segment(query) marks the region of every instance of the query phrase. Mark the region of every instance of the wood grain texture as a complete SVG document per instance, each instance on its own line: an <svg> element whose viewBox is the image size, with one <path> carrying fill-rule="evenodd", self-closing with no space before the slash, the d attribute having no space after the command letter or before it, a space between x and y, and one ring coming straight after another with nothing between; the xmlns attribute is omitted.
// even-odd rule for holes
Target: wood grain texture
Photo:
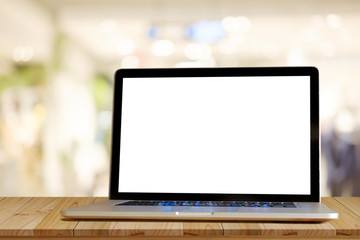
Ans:
<svg viewBox="0 0 360 240"><path fill-rule="evenodd" d="M115 222L111 222L109 229L109 236L125 237L126 236L145 236L146 227L145 229L144 227L145 223L129 221L119 221Z"/></svg>
<svg viewBox="0 0 360 240"><path fill-rule="evenodd" d="M266 222L234 222L230 223L222 223L224 230L224 236L266 236L270 237L281 236L304 236L309 237L336 236L336 230L331 224L327 222L323 223L305 223L301 222L295 223L276 222L278 223Z"/></svg>
<svg viewBox="0 0 360 240"><path fill-rule="evenodd" d="M199 222L193 221L195 222L184 222L184 235L197 236L220 236L224 235L223 227L221 223L219 222Z"/></svg>
<svg viewBox="0 0 360 240"><path fill-rule="evenodd" d="M336 230L331 224L327 222L319 223L304 223L300 222L298 223L261 223L260 226L262 236L293 236L316 237L325 237L336 236Z"/></svg>
<svg viewBox="0 0 360 240"><path fill-rule="evenodd" d="M74 230L74 236L109 236L109 230L111 222L112 221L106 220L82 220L77 224ZM101 201L107 200L109 198L103 197L97 197L93 203L95 203Z"/></svg>
<svg viewBox="0 0 360 240"><path fill-rule="evenodd" d="M347 208L354 213L360 218L360 198L358 197L336 197L335 199Z"/></svg>
<svg viewBox="0 0 360 240"><path fill-rule="evenodd" d="M183 226L183 222L166 222L154 221L150 222L144 221L118 221L116 222L112 222L110 225L111 230L109 232L109 236L153 236L157 237L172 236L184 236Z"/></svg>
<svg viewBox="0 0 360 240"><path fill-rule="evenodd" d="M232 237L226 236L227 237L211 236L199 236L167 237L162 237L140 236L130 236L128 237L40 237L42 238L36 237L15 237L17 238L11 237L2 237L1 240L30 240L34 239L38 240L42 239L43 240L85 240L89 239L96 240L115 239L126 240L172 240L186 239L191 240L209 240L207 239L216 240L220 239L235 240L255 240L259 239L276 240L283 240L287 239L296 240L335 240L355 240L360 238L350 237L328 237L330 238L324 237L291 237L293 236L285 237L256 237L236 236Z"/></svg>
<svg viewBox="0 0 360 240"><path fill-rule="evenodd" d="M335 211L339 212L339 218L334 220L331 220L329 223L335 228L337 232L337 236L360 236L360 220L358 216L353 212L343 205L338 201L334 198L324 198L323 197L322 202L324 204Z"/></svg>
<svg viewBox="0 0 360 240"><path fill-rule="evenodd" d="M5 220L0 226L0 235L13 236L34 236L34 229L54 208L58 205L61 200L60 198L34 198L29 201L15 213Z"/></svg>
<svg viewBox="0 0 360 240"><path fill-rule="evenodd" d="M0 205L0 224L1 224L8 218L14 214L20 209L28 202L33 198L15 197L9 197L11 198L6 198L1 200Z"/></svg>
<svg viewBox="0 0 360 240"><path fill-rule="evenodd" d="M226 236L260 236L261 234L261 227L259 223L247 222L223 222L222 224L225 237Z"/></svg>
<svg viewBox="0 0 360 240"><path fill-rule="evenodd" d="M94 197L73 197L71 198L63 198L61 202L57 206L40 224L38 224L34 231L35 236L73 236L74 230L79 221L75 220L62 219L61 210L64 209L75 207L87 204L91 204L95 199Z"/></svg>
<svg viewBox="0 0 360 240"><path fill-rule="evenodd" d="M107 198L0 198L0 238L22 239L41 238L55 239L53 237L65 239L74 238L82 239L108 237L127 239L135 237L139 239L159 239L176 239L183 237L194 239L202 239L209 238L216 239L222 237L236 239L255 239L259 238L274 239L287 237L299 239L321 239L325 238L338 239L360 238L360 198L356 197L350 198L323 198L323 203L334 210L339 212L339 219L321 223L287 222L225 222L169 221L109 220L74 220L62 219L60 210L104 200Z"/></svg>

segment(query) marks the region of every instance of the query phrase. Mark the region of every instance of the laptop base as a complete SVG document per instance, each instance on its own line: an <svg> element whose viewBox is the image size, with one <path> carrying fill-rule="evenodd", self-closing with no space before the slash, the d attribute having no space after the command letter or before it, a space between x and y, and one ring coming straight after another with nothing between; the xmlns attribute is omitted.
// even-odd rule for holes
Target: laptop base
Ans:
<svg viewBox="0 0 360 240"><path fill-rule="evenodd" d="M338 218L339 214L320 203L316 202L312 203L306 202L295 202L296 208L271 208L259 207L255 208L245 207L198 207L176 206L116 206L121 202L125 202L120 200L107 200L88 205L86 205L64 210L62 210L62 216L73 219L113 219L136 220L172 220L227 221L313 221L317 222L326 221Z"/></svg>

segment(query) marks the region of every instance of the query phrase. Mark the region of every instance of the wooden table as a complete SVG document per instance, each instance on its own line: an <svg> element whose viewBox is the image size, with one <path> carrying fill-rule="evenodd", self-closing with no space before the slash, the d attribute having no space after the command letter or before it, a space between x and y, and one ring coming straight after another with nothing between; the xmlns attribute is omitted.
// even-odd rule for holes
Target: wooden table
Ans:
<svg viewBox="0 0 360 240"><path fill-rule="evenodd" d="M70 239L100 239L114 237L125 239L133 238L138 239L144 238L151 239L178 239L182 238L193 239L203 239L208 238L217 239L221 238L225 239L257 239L261 238L278 239L290 238L297 239L348 239L355 238L360 239L360 197L322 198L322 202L339 213L339 219L321 223L306 223L294 222L290 223L258 222L207 222L185 221L133 221L83 220L79 221L63 219L60 213L62 209L93 203L107 198L83 197L49 198L0 197L0 239L10 239L53 238Z"/></svg>

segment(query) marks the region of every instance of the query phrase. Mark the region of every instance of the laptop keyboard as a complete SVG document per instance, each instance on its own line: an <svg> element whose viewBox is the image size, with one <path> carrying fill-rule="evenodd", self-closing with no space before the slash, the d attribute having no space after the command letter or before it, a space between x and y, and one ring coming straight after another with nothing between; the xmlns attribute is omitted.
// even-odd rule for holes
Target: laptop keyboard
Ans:
<svg viewBox="0 0 360 240"><path fill-rule="evenodd" d="M208 207L260 207L281 208L296 208L295 204L291 202L257 202L235 201L145 201L137 200L135 201L130 201L122 203L116 204L118 206L185 206Z"/></svg>

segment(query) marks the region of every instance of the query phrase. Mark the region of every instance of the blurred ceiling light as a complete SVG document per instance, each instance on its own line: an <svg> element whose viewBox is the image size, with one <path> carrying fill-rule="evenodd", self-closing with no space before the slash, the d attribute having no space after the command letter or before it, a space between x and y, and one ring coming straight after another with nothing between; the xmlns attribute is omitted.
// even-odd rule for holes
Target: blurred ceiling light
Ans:
<svg viewBox="0 0 360 240"><path fill-rule="evenodd" d="M107 20L104 20L100 23L99 30L102 34L109 35L113 33L117 30L118 26L118 24L115 20L109 19L105 19Z"/></svg>
<svg viewBox="0 0 360 240"><path fill-rule="evenodd" d="M215 59L211 57L209 58L204 60L194 61L190 61L180 62L175 65L175 67L181 68L184 67L215 67L216 65Z"/></svg>
<svg viewBox="0 0 360 240"><path fill-rule="evenodd" d="M226 17L222 20L222 24L225 30L230 33L239 32L243 32L247 31L251 29L251 23L250 19L244 16L240 16L236 17L228 16L229 17Z"/></svg>
<svg viewBox="0 0 360 240"><path fill-rule="evenodd" d="M205 59L199 60L197 61L202 64L205 67L214 67L216 66L216 62L214 58L214 57L211 56Z"/></svg>
<svg viewBox="0 0 360 240"><path fill-rule="evenodd" d="M293 47L289 49L287 53L287 63L289 66L293 66L306 65L306 61L305 57L301 48L297 47Z"/></svg>
<svg viewBox="0 0 360 240"><path fill-rule="evenodd" d="M161 33L161 28L158 26L154 25L150 27L147 32L147 35L149 39L154 40L159 38Z"/></svg>
<svg viewBox="0 0 360 240"><path fill-rule="evenodd" d="M135 56L127 56L122 60L121 67L124 68L135 68L139 67L139 63L140 63L139 59Z"/></svg>
<svg viewBox="0 0 360 240"><path fill-rule="evenodd" d="M185 56L192 60L201 60L210 58L212 53L211 47L209 45L205 44L203 44L191 43L187 45L185 49Z"/></svg>
<svg viewBox="0 0 360 240"><path fill-rule="evenodd" d="M328 26L333 29L337 29L341 27L342 26L342 22L340 17L336 14L329 14L328 16L327 14L326 21Z"/></svg>
<svg viewBox="0 0 360 240"><path fill-rule="evenodd" d="M33 48L29 46L19 46L15 48L13 52L13 60L17 62L22 61L27 62L25 61L29 61L33 58L34 52Z"/></svg>
<svg viewBox="0 0 360 240"><path fill-rule="evenodd" d="M23 47L19 46L15 48L13 52L13 60L17 62L22 61L24 54Z"/></svg>
<svg viewBox="0 0 360 240"><path fill-rule="evenodd" d="M353 114L353 113L348 110L344 109L343 109L339 111L335 117L335 129L341 133L347 133L354 132L356 128L356 120Z"/></svg>
<svg viewBox="0 0 360 240"><path fill-rule="evenodd" d="M169 40L156 40L152 45L151 49L152 53L156 56L167 56L171 55L174 51L174 44Z"/></svg>
<svg viewBox="0 0 360 240"><path fill-rule="evenodd" d="M322 54L326 57L333 57L335 53L335 49L333 44L329 42L323 42L320 47Z"/></svg>
<svg viewBox="0 0 360 240"><path fill-rule="evenodd" d="M215 43L221 40L226 36L226 32L221 22L222 21L200 21L191 25L186 28L186 37L194 41L200 42L203 43Z"/></svg>
<svg viewBox="0 0 360 240"><path fill-rule="evenodd" d="M197 68L195 67L203 67L205 66L201 63L196 61L186 61L184 62L178 62L175 66L175 67L180 68L186 68L190 67L189 68L193 67Z"/></svg>
<svg viewBox="0 0 360 240"><path fill-rule="evenodd" d="M116 45L116 49L118 54L123 55L123 56L131 54L134 51L135 45L133 41L128 39L121 39Z"/></svg>

